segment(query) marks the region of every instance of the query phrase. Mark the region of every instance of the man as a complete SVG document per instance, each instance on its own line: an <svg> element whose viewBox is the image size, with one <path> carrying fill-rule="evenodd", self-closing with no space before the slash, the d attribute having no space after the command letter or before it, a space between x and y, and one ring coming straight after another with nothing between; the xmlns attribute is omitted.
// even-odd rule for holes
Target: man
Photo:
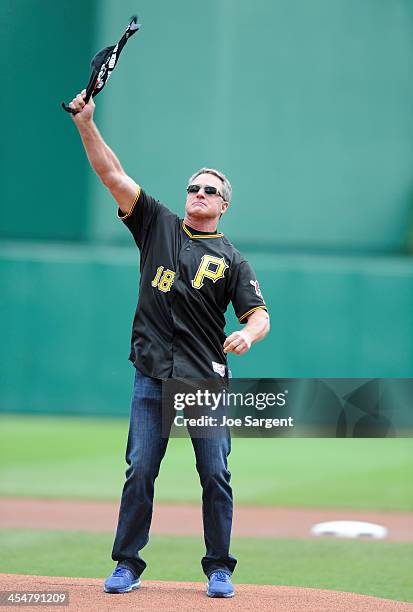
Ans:
<svg viewBox="0 0 413 612"><path fill-rule="evenodd" d="M154 483L169 440L162 436L162 381L171 378L193 378L204 379L228 377L226 353L241 355L248 351L253 343L263 338L269 332L269 317L254 273L248 263L217 228L218 220L227 211L231 195L231 185L225 176L217 170L204 168L193 175L188 184L184 220L180 219L167 208L147 194L132 178L126 175L117 158L103 140L93 121L94 103L92 98L85 106L83 90L69 105L78 112L72 116L78 129L91 165L118 204L118 216L131 232L141 253L140 272L140 293L133 325L130 359L136 367L126 457L128 467L122 497L117 531L112 554L118 566L104 584L107 593L124 593L140 587L140 576L147 565L138 553L147 544L152 515ZM206 553L201 562L203 570L208 578L207 594L212 597L232 597L234 593L231 577L237 561L229 552L232 518L232 494L227 459L230 452L230 434L221 437L203 438L191 437L203 493L203 518ZM244 329L226 336L224 314L230 300Z"/></svg>

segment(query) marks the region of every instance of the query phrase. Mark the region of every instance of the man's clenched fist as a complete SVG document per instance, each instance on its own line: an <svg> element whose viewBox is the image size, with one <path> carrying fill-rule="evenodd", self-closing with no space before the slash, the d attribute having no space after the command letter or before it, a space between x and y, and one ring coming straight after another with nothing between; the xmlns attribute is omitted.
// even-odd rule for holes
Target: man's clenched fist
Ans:
<svg viewBox="0 0 413 612"><path fill-rule="evenodd" d="M86 94L86 90L84 88L81 93L80 93L70 102L69 106L73 109L77 111L77 114L72 116L75 123L79 123L89 121L92 119L95 107L95 105L92 96L86 105L84 98Z"/></svg>

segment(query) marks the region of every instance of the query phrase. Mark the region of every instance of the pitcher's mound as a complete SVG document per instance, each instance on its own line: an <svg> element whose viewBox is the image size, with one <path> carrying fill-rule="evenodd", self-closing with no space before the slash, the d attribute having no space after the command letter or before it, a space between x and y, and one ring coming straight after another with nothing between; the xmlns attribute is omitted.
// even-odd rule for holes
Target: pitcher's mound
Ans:
<svg viewBox="0 0 413 612"><path fill-rule="evenodd" d="M388 600L356 594L325 590L279 586L245 585L236 585L236 596L231 599L211 599L205 595L205 583L187 583L152 581L143 581L140 589L130 593L119 595L103 593L103 580L94 579L59 577L29 576L9 574L0 574L0 591L26 592L43 591L69 593L69 606L62 607L54 605L42 606L24 606L24 610L35 612L42 610L64 610L88 612L96 610L103 612L114 610L133 610L157 612L164 610L168 612L201 610L249 611L304 612L314 611L321 612L402 612L413 611L413 604Z"/></svg>

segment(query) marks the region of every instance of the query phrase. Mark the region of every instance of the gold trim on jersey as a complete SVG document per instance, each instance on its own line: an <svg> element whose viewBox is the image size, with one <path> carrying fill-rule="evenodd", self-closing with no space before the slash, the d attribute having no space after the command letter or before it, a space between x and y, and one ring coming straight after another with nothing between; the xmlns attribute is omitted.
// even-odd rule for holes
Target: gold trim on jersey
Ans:
<svg viewBox="0 0 413 612"><path fill-rule="evenodd" d="M131 216L133 212L140 195L141 191L141 187L139 186L138 185L138 190L134 200L130 209L126 214L122 216L118 213L120 209L118 207L117 215L119 219L123 221L124 220Z"/></svg>
<svg viewBox="0 0 413 612"><path fill-rule="evenodd" d="M255 311L259 309L263 309L267 311L268 313L268 310L266 306L262 305L263 306L258 306L251 309L244 314L240 317L238 318L239 322L242 322L243 319L251 314Z"/></svg>
<svg viewBox="0 0 413 612"><path fill-rule="evenodd" d="M191 238L210 238L223 237L224 235L223 233L207 234L192 234L185 225L184 220L182 223L182 227L186 234Z"/></svg>

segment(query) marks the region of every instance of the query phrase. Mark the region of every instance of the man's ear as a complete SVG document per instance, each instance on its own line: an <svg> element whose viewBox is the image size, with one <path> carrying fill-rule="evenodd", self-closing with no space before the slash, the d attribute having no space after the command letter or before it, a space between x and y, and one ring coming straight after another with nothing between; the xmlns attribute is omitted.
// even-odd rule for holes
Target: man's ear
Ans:
<svg viewBox="0 0 413 612"><path fill-rule="evenodd" d="M224 200L221 205L221 216L226 212L229 206L229 202L225 202Z"/></svg>

